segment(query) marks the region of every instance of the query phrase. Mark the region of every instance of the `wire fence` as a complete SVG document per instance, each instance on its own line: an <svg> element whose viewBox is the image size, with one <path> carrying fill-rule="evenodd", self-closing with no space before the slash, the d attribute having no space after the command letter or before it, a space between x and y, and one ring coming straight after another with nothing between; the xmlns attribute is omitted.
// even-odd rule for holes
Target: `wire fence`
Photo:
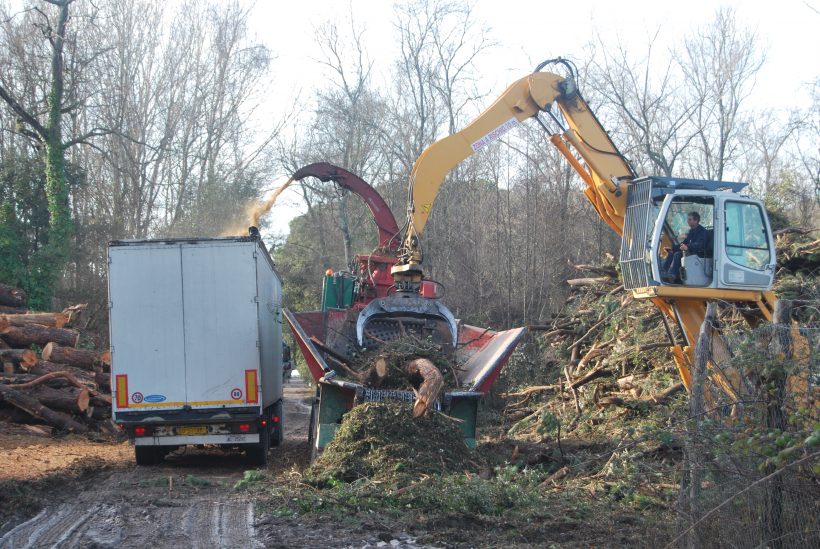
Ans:
<svg viewBox="0 0 820 549"><path fill-rule="evenodd" d="M754 329L729 329L715 333L714 306L710 305L712 321L708 316L697 345L690 406L690 418L685 436L683 473L677 507L676 538L668 545L680 547L786 548L797 547L820 547L820 359L820 326L801 327L789 321L787 312L782 323L765 323Z"/></svg>

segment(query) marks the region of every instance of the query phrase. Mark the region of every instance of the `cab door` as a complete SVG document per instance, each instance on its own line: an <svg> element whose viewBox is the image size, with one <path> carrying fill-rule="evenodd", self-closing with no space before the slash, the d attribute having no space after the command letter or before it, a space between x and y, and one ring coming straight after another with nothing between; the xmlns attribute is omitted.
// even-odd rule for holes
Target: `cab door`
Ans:
<svg viewBox="0 0 820 549"><path fill-rule="evenodd" d="M774 243L768 218L760 201L738 198L721 198L721 211L720 220L722 225L721 238L715 242L715 257L720 257L720 263L718 267L721 287L744 289L767 290L772 287L776 263Z"/></svg>

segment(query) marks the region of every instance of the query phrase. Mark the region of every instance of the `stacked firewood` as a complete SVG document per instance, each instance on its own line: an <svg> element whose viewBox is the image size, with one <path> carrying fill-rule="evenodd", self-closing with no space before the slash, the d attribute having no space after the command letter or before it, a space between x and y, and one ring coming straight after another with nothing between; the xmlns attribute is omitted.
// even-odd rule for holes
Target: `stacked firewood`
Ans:
<svg viewBox="0 0 820 549"><path fill-rule="evenodd" d="M2 370L0 377L0 421L28 424L45 424L50 428L65 432L84 433L96 430L110 431L110 353L78 348L80 333L72 327L85 305L76 305L59 312L33 312L26 309L26 294L24 290L0 284L0 363Z"/></svg>

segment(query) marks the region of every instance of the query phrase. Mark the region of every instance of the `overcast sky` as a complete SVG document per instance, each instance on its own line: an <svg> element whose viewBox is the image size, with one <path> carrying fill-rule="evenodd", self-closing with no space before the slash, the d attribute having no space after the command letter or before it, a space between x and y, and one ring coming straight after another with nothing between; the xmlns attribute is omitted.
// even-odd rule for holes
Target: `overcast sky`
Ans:
<svg viewBox="0 0 820 549"><path fill-rule="evenodd" d="M540 60L560 56L572 58L580 65L584 64L585 47L598 34L609 44L619 39L638 55L644 54L650 36L659 33L661 45L680 44L682 37L711 22L718 6L734 7L739 22L756 31L766 52L766 62L759 74L750 104L762 108L805 107L808 103L807 84L820 76L820 0L779 0L775 2L758 0L713 1L705 0L630 0L610 1L578 0L559 2L508 0L476 0L476 17L490 26L490 36L498 45L479 60L477 68L483 76L479 83L480 91L488 93L487 105L512 82L529 72ZM394 2L384 0L300 0L296 2L258 0L253 9L253 32L269 46L275 58L273 64L274 84L267 100L266 109L274 119L290 110L297 97L302 97L301 105L309 105L314 92L326 84L327 72L317 61L321 56L315 31L327 20L337 20L341 26L351 17L364 28L365 46L376 67L376 84L388 85L390 64L396 57L396 38L394 28ZM286 232L288 219L297 213L295 194L284 193L284 201L274 209L274 231Z"/></svg>

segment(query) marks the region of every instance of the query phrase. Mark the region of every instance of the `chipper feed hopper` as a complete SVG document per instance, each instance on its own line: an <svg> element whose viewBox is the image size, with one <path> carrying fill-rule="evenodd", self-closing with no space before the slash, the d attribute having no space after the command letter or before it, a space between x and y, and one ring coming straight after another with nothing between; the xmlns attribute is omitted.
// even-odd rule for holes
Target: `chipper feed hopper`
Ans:
<svg viewBox="0 0 820 549"><path fill-rule="evenodd" d="M316 398L311 411L310 438L312 456L320 452L332 438L345 413L354 406L363 402L395 400L407 401L409 407L415 399L415 391L409 390L372 388L346 379L339 363L349 361L360 348L357 344L355 332L358 310L330 308L326 310L296 313L286 309L285 315L297 343L318 386ZM457 387L442 393L436 408L442 412L459 420L466 445L475 446L476 421L478 401L489 389L525 332L523 327L499 332L459 323L455 354ZM410 331L441 342L444 349L450 342L449 328L444 322L408 317L377 320L371 323L373 331L367 330L364 345L378 345L375 338L381 341L392 341Z"/></svg>

